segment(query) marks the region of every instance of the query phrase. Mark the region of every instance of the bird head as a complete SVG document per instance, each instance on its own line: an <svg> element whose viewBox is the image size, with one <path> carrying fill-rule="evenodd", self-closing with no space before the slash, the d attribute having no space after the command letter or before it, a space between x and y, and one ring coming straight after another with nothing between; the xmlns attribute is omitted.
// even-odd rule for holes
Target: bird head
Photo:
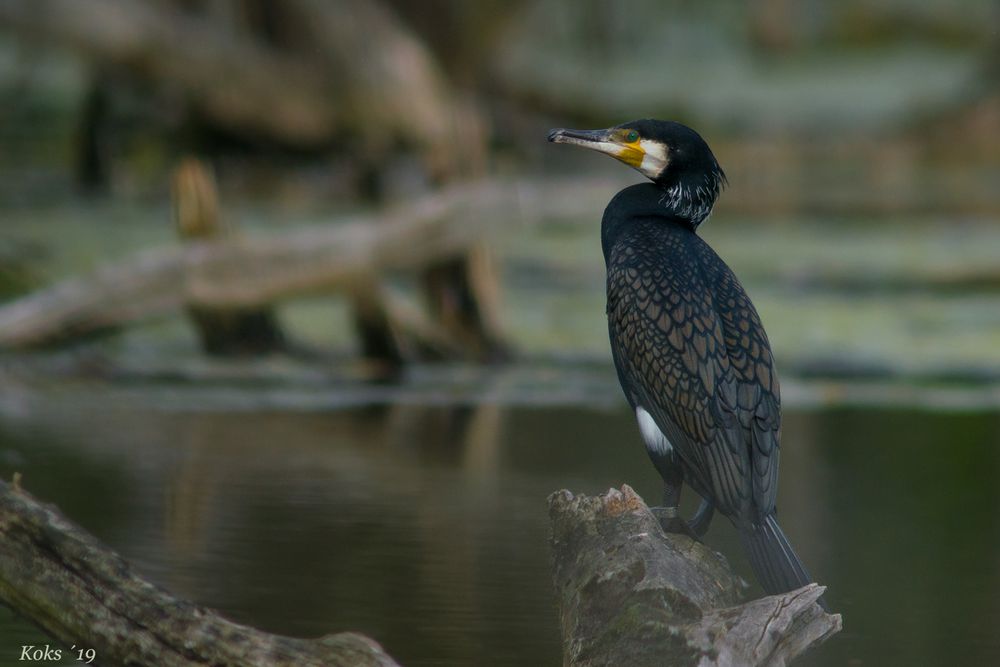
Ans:
<svg viewBox="0 0 1000 667"><path fill-rule="evenodd" d="M606 129L592 130L552 129L547 137L550 142L574 144L610 155L641 172L665 191L663 202L672 213L688 220L696 227L708 216L726 180L725 175L708 145L698 133L678 122L649 119L641 119Z"/></svg>

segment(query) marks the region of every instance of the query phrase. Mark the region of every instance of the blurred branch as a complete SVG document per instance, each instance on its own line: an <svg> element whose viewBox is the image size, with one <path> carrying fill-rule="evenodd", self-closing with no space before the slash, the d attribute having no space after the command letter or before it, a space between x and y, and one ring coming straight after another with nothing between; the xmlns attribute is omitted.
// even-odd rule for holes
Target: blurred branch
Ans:
<svg viewBox="0 0 1000 667"><path fill-rule="evenodd" d="M510 226L517 218L511 207L530 193L516 186L485 183L477 186L454 187L383 215L364 217L334 225L290 231L276 237L238 237L146 251L84 277L74 278L0 307L0 347L20 347L44 344L97 333L176 312L185 306L239 308L259 306L290 296L345 288L376 270L420 268L434 261L455 256L481 242L491 228Z"/></svg>
<svg viewBox="0 0 1000 667"><path fill-rule="evenodd" d="M553 533L554 575L563 633L565 666L631 665L760 665L781 666L841 630L841 616L826 614L816 601L825 589L815 583L792 592L739 604L744 585L722 557L702 544L684 536L663 533L656 518L632 489L626 486L598 497L574 496L567 491L556 492L548 500Z"/></svg>
<svg viewBox="0 0 1000 667"><path fill-rule="evenodd" d="M456 113L449 89L426 48L404 28L390 11L374 0L291 0L276 6L276 14L289 23L297 38L281 48L225 22L227 13L199 14L180 10L167 3L146 3L117 0L0 0L0 24L11 26L21 34L71 48L101 65L119 68L163 86L180 90L200 113L232 131L264 135L292 145L308 147L329 141L348 125L370 142L388 143L401 138L422 148L434 164L448 159Z"/></svg>
<svg viewBox="0 0 1000 667"><path fill-rule="evenodd" d="M130 70L141 76L179 87L208 115L239 130L266 133L297 145L329 139L344 112L328 81L315 66L221 30L208 21L175 10L162 3L127 2L123 0L0 0L0 23L12 26L21 33L75 49L93 61Z"/></svg>
<svg viewBox="0 0 1000 667"><path fill-rule="evenodd" d="M228 621L212 611L175 597L135 574L126 561L49 506L43 505L18 487L16 478L14 486L0 481L0 538L5 546L0 552L0 599L62 643L95 650L98 664L168 667L210 664L255 667L312 666L373 667L399 666L375 641L357 633L341 633L310 640L274 635Z"/></svg>
<svg viewBox="0 0 1000 667"><path fill-rule="evenodd" d="M272 310L262 307L240 308L201 307L189 304L188 312L199 334L203 348L208 354L223 355L237 355L264 354L285 349L285 337ZM196 158L187 158L175 170L172 181L172 195L175 225L179 236L184 242L215 241L232 238L234 231L220 216L217 189L213 172L208 166Z"/></svg>
<svg viewBox="0 0 1000 667"><path fill-rule="evenodd" d="M377 162L393 149L392 140L401 136L415 141L421 151L426 172L437 182L480 176L485 164L485 134L477 111L461 102L453 93L429 51L383 4L369 0L290 0L283 5L286 14L297 20L298 35L337 80L342 81L342 99L356 130L366 144L365 161ZM444 335L484 361L503 358L503 347L490 310L495 303L490 287L499 284L495 279L476 280L490 268L473 246L465 256L444 257L442 263L429 265L428 271L442 280L428 282L427 299ZM399 318L394 317L374 276L371 281L357 280L351 299L355 323L365 356L398 363L404 355ZM425 350L446 349L424 337L418 345Z"/></svg>
<svg viewBox="0 0 1000 667"><path fill-rule="evenodd" d="M249 2L212 3L202 11L177 9L180 3L136 3L123 0L95 0L86 4L67 0L0 0L0 20L24 33L75 49L107 70L121 70L169 90L179 90L198 116L229 132L263 136L296 146L315 147L347 136L360 138L359 159L373 170L400 147L418 152L429 181L439 184L482 174L486 160L486 133L480 112L467 100L455 95L427 47L379 0L293 0L268 6L264 24L252 29ZM498 287L487 254L469 244L457 255L440 257L442 264L428 263L427 298L447 335L486 360L503 358L505 351L496 324ZM396 361L402 353L380 287L355 274L354 314L366 353ZM229 327L228 332L242 335L262 327L268 333L268 321L255 317L211 318L208 328L196 314L202 333L224 321L249 322L251 328ZM159 267L151 277L169 274L167 267ZM113 327L120 317L101 317ZM97 330L92 325L69 335ZM193 310L208 304L188 304Z"/></svg>
<svg viewBox="0 0 1000 667"><path fill-rule="evenodd" d="M418 39L405 29L392 12L379 2L371 0L289 0L283 5L298 29L298 37L308 46L310 55L336 84L336 90L330 91L345 110L354 129L370 144L386 144L388 140L399 137L414 141L428 152L431 163L439 171L448 170L451 159L462 150L462 137L454 137L457 110L448 85L429 52Z"/></svg>

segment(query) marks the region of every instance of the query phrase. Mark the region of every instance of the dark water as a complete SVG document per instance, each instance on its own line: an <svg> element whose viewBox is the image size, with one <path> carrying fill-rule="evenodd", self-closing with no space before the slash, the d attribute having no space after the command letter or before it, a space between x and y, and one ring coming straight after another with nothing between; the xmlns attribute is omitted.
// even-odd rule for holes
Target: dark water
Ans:
<svg viewBox="0 0 1000 667"><path fill-rule="evenodd" d="M550 585L546 496L558 488L594 493L627 482L649 499L659 489L627 410L502 407L486 405L471 407L392 406L314 413L182 413L109 407L7 415L0 423L0 474L22 471L25 486L40 498L57 503L66 513L131 559L140 572L181 595L221 610L231 618L275 632L309 636L350 629L369 633L404 665L560 665L556 612ZM870 410L792 411L787 411L780 506L784 528L818 579L829 585L828 600L844 617L845 630L801 665L980 665L1000 663L1000 484L1000 415ZM46 642L36 629L0 609L0 664L15 664L22 643ZM746 571L729 526L717 521L707 539Z"/></svg>

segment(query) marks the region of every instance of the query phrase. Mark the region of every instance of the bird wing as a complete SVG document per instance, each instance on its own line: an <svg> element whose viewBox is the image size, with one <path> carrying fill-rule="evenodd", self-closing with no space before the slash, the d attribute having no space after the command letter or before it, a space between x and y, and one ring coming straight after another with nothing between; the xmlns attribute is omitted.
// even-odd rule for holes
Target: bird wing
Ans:
<svg viewBox="0 0 1000 667"><path fill-rule="evenodd" d="M758 314L749 297L733 273L710 247L699 238L694 247L705 273L706 281L711 285L718 315L722 325L730 366L736 377L737 387L737 413L742 429L751 445L751 458L754 470L752 491L755 506L766 516L774 510L776 502L781 426L780 387L768 339Z"/></svg>
<svg viewBox="0 0 1000 667"><path fill-rule="evenodd" d="M758 376L757 362L766 348L756 336L764 334L749 299L724 263L695 235L653 235L638 242L616 244L609 258L608 289L608 315L614 360L631 401L646 408L678 453L685 467L685 478L698 493L712 500L727 516L748 517L773 506L777 479L777 442L780 413L770 388L773 368L767 363L767 387ZM748 345L742 345L741 327L747 327ZM703 256L701 246L708 250L710 257Z"/></svg>

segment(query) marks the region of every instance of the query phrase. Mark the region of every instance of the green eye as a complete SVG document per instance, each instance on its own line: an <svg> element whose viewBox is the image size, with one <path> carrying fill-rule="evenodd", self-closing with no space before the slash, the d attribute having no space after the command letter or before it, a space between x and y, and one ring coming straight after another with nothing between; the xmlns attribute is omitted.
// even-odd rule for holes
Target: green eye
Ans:
<svg viewBox="0 0 1000 667"><path fill-rule="evenodd" d="M630 130L626 135L626 140L628 143L632 143L638 140L639 138L638 132L634 130Z"/></svg>

